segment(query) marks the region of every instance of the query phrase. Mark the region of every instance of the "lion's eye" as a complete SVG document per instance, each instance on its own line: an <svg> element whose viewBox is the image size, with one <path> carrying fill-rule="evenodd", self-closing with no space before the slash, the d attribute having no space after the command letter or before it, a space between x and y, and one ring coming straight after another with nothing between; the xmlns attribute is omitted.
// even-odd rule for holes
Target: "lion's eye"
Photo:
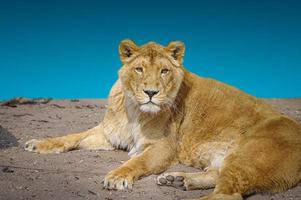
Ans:
<svg viewBox="0 0 301 200"><path fill-rule="evenodd" d="M143 72L143 68L141 67L136 67L135 70L138 74L142 74Z"/></svg>
<svg viewBox="0 0 301 200"><path fill-rule="evenodd" d="M161 72L162 75L166 75L169 71L168 69L162 69Z"/></svg>

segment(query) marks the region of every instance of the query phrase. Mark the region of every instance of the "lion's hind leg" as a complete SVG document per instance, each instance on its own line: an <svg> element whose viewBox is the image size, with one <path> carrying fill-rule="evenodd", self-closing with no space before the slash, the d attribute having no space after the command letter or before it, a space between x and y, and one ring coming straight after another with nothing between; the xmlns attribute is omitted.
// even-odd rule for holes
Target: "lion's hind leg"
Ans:
<svg viewBox="0 0 301 200"><path fill-rule="evenodd" d="M161 174L157 179L157 183L158 185L167 186L171 186L179 189L186 190L207 189L215 187L216 181L218 177L218 171L214 169L210 169L204 172L189 173L179 172L173 172Z"/></svg>
<svg viewBox="0 0 301 200"><path fill-rule="evenodd" d="M52 153L60 153L65 152L76 149L99 149L110 150L114 148L106 139L103 134L103 130L101 124L86 131L80 133L72 134L60 137L52 138L48 138L37 140L39 139L34 139L30 140L25 143L25 150L29 151L43 154Z"/></svg>
<svg viewBox="0 0 301 200"><path fill-rule="evenodd" d="M211 200L222 199L229 199L233 200L242 199L242 196L255 192L259 192L263 191L268 192L282 192L297 184L299 180L297 175L298 175L300 155L292 149L292 146L280 140L275 140L268 138L262 138L254 140L249 140L243 143L240 148L226 158L223 166L220 171L213 194L202 198L201 199Z"/></svg>

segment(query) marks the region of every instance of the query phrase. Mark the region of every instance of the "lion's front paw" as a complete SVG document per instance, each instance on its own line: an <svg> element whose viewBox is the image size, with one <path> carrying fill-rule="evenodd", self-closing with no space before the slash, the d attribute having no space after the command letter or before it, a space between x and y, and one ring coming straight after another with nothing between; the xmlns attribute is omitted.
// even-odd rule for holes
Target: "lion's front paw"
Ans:
<svg viewBox="0 0 301 200"><path fill-rule="evenodd" d="M33 139L31 140L30 140L26 142L24 147L25 149L26 150L32 152L37 152L37 148L38 140L34 139Z"/></svg>
<svg viewBox="0 0 301 200"><path fill-rule="evenodd" d="M129 175L126 171L118 170L119 169L111 171L108 175L107 174L104 180L104 188L109 189L115 189L122 190L129 189L131 190L133 186L133 177Z"/></svg>
<svg viewBox="0 0 301 200"><path fill-rule="evenodd" d="M24 149L31 152L39 153L43 154L52 153L60 153L64 151L64 146L63 144L56 141L51 141L51 139L47 139L41 140L34 139L27 141L25 144Z"/></svg>

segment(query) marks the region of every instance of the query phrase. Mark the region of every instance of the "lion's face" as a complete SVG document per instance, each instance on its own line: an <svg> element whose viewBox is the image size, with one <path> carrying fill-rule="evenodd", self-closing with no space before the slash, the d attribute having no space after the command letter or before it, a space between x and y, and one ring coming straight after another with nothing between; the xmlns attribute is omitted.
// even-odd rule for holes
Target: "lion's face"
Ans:
<svg viewBox="0 0 301 200"><path fill-rule="evenodd" d="M119 74L125 94L133 100L139 106L141 111L155 113L159 112L162 108L167 107L172 105L179 89L184 75L182 64L184 49L183 43L179 42L172 42L166 48L160 45L152 42L140 47L136 46L131 40L125 40L120 45L120 53L121 59L124 65L121 69Z"/></svg>

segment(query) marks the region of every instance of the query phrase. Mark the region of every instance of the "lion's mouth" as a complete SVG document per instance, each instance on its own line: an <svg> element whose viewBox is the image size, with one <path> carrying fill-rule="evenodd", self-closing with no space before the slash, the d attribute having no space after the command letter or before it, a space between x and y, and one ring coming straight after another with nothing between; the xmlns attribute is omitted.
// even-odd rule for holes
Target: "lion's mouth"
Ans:
<svg viewBox="0 0 301 200"><path fill-rule="evenodd" d="M146 105L150 104L154 105L159 106L159 105L150 100L149 101L141 104L142 105Z"/></svg>
<svg viewBox="0 0 301 200"><path fill-rule="evenodd" d="M140 105L140 110L144 111L142 112L156 113L160 111L161 109L159 105L150 100L150 101L143 103Z"/></svg>

